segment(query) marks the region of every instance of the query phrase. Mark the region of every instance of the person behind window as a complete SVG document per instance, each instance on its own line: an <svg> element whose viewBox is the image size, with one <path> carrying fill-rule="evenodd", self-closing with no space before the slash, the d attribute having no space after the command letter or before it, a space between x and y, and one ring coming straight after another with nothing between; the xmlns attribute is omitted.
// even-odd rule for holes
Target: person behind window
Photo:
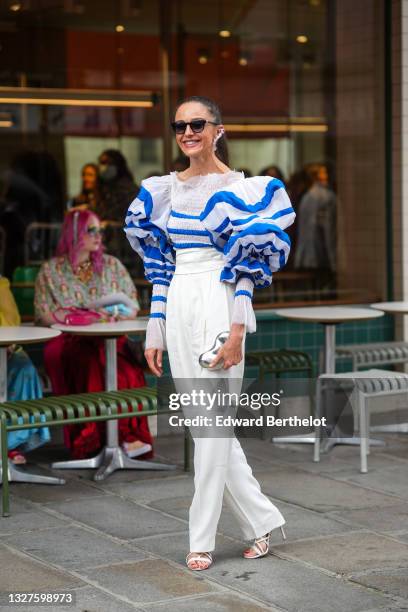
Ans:
<svg viewBox="0 0 408 612"><path fill-rule="evenodd" d="M47 223L61 221L63 214L63 193L62 180L57 163L53 156L49 152L23 151L14 158L9 169L4 174L4 186L0 206L0 224L5 230L7 236L4 273L11 277L16 267L24 264L24 246L26 229L30 223Z"/></svg>
<svg viewBox="0 0 408 612"><path fill-rule="evenodd" d="M67 205L67 209L78 208L96 211L98 205L99 193L98 166L93 163L88 163L83 166L81 173L82 181L81 193L70 200Z"/></svg>
<svg viewBox="0 0 408 612"><path fill-rule="evenodd" d="M118 221L122 219L126 212L129 203L137 194L138 188L128 167L126 159L119 150L109 149L102 152L98 161L99 165L100 191L100 199L95 210L101 220Z"/></svg>
<svg viewBox="0 0 408 612"><path fill-rule="evenodd" d="M297 213L300 202L304 195L312 185L312 181L309 175L303 167L301 169L294 172L289 178L286 186L294 211ZM297 224L293 224L286 230L291 241L291 247L293 252L296 253L297 237ZM287 270L290 270L294 268L294 258L290 258L287 266Z"/></svg>
<svg viewBox="0 0 408 612"><path fill-rule="evenodd" d="M14 345L7 350L7 401L37 399L42 397L42 388L40 379L36 369L26 352L20 347ZM15 465L26 464L26 453L48 442L51 438L49 428L23 429L7 433L8 457ZM0 276L0 326L19 326L21 322L20 316L7 278Z"/></svg>
<svg viewBox="0 0 408 612"><path fill-rule="evenodd" d="M36 280L35 289L35 319L38 324L51 325L59 318L57 310L69 307L83 307L100 298L114 293L122 292L135 303L135 308L121 315L117 315L117 319L134 319L139 308L135 287L125 267L117 258L103 253L100 219L90 211L75 210L67 214L62 229L62 233L57 249L57 256L43 263ZM105 355L103 338L83 337L64 333L45 344L44 352L45 367L51 381L53 392L59 395L64 394L100 391L105 388ZM65 426L65 441L74 459L82 459L96 454L105 443L105 424L92 422L81 425ZM145 455L151 457L152 441L146 416L118 420L119 442L129 456ZM120 337L117 342L118 376L118 389L145 386L145 380L142 368L135 362L126 337Z"/></svg>
<svg viewBox="0 0 408 612"><path fill-rule="evenodd" d="M294 172L289 178L287 185L287 189L293 206L296 211L299 206L300 202L307 191L309 190L313 183L313 181L311 177L304 167Z"/></svg>
<svg viewBox="0 0 408 612"><path fill-rule="evenodd" d="M282 171L279 167L275 165L271 165L266 167L261 170L260 175L263 176L268 176L273 177L278 179L284 183L285 185L285 179L284 175Z"/></svg>
<svg viewBox="0 0 408 612"><path fill-rule="evenodd" d="M298 207L297 240L293 266L297 269L313 270L316 274L316 279L320 287L332 285L333 281L333 276L336 270L336 195L329 185L329 178L327 168L324 164L312 164L307 165L305 170L310 180L311 185L301 199Z"/></svg>
<svg viewBox="0 0 408 612"><path fill-rule="evenodd" d="M56 160L52 154L46 151L23 151L16 156L12 162L5 196L8 201L14 201L19 203L23 214L27 218L27 222L35 221L40 222L57 222L61 220L63 215L63 180Z"/></svg>

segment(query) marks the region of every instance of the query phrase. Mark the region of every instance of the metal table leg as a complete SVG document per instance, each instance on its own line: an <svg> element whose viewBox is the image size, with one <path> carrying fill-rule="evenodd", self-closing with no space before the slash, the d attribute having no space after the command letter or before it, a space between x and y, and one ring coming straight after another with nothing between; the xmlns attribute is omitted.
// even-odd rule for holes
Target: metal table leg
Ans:
<svg viewBox="0 0 408 612"><path fill-rule="evenodd" d="M335 344L336 324L324 324L325 328L324 364L324 373L330 374L335 373ZM360 445L360 437L353 436L348 438L343 436L329 436L322 447L321 452L327 452L333 448L336 444ZM272 442L284 444L294 443L301 444L315 444L315 433L308 436L301 435L299 436L289 436L272 438ZM370 439L369 446L386 446L382 440ZM376 431L372 427L371 431Z"/></svg>
<svg viewBox="0 0 408 612"><path fill-rule="evenodd" d="M118 420L111 420L107 422L106 429L107 443L103 450L95 457L88 459L66 461L53 463L51 467L59 469L87 469L98 468L94 476L94 481L101 481L105 479L112 473L117 470L125 469L162 470L171 470L176 469L177 465L138 460L129 458L119 445L118 438ZM116 338L105 338L106 367L106 380L105 387L107 391L117 390L117 357Z"/></svg>
<svg viewBox="0 0 408 612"><path fill-rule="evenodd" d="M2 346L0 349L0 402L4 402L7 401L7 347Z"/></svg>
<svg viewBox="0 0 408 612"><path fill-rule="evenodd" d="M322 448L321 452L327 452L331 450L334 446L339 445L360 445L361 441L360 437L355 436L347 438L345 437L334 437L330 436L325 442ZM387 445L384 441L376 439L369 439L369 447L374 446L383 447Z"/></svg>
<svg viewBox="0 0 408 612"><path fill-rule="evenodd" d="M334 373L335 369L335 344L336 324L325 324L325 335L324 358L324 369L325 373ZM305 435L291 436L275 437L270 440L275 443L286 444L294 443L297 444L315 444L315 434L314 432L306 436Z"/></svg>
<svg viewBox="0 0 408 612"><path fill-rule="evenodd" d="M325 373L331 374L335 372L335 325L326 325L326 336L324 361L325 365ZM329 436L322 447L321 452L327 452L337 445L361 445L361 438L356 436L349 437L339 436ZM381 440L369 439L369 446L385 446L385 442Z"/></svg>
<svg viewBox="0 0 408 612"><path fill-rule="evenodd" d="M395 433L408 433L408 423L401 423L399 424L382 425L376 426L371 426L370 429L371 432Z"/></svg>
<svg viewBox="0 0 408 612"><path fill-rule="evenodd" d="M12 461L8 460L7 465L7 472L3 473L3 467L0 460L0 479L3 484L3 516L8 516L9 512L9 495L8 482L21 482L41 484L49 484L58 485L65 484L65 479L27 472L25 468L16 466ZM0 347L0 402L5 402L7 399L7 347ZM5 431L2 437L5 442L5 447L7 442L7 435ZM1 447L1 437L0 439L0 449Z"/></svg>
<svg viewBox="0 0 408 612"><path fill-rule="evenodd" d="M65 484L65 480L61 478L54 477L32 473L31 473L21 466L14 465L9 459L8 464L8 478L9 482L21 482L39 484L44 484L61 485ZM2 468L0 465L0 479L2 479Z"/></svg>

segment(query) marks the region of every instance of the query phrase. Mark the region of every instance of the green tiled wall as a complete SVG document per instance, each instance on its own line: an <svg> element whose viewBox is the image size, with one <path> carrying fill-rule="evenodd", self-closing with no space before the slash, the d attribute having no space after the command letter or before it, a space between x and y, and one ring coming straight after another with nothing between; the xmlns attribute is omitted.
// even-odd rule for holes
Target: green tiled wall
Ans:
<svg viewBox="0 0 408 612"><path fill-rule="evenodd" d="M303 351L309 353L312 358L316 375L318 366L319 352L324 343L324 327L320 324L296 322L287 320L277 316L269 316L261 321L261 314L257 322L257 332L253 334L248 334L246 340L246 350L267 349L277 349L284 348ZM336 338L336 345L344 344L387 341L394 339L394 317L390 315L368 321L354 322L337 325ZM26 349L38 367L42 362L42 355L43 345L28 345ZM351 361L343 360L337 362L337 371L345 371L351 369ZM170 371L167 353L165 351L163 362L163 374L170 377ZM247 367L244 376L251 377L256 377L256 369ZM152 375L146 375L146 383L154 387L156 378Z"/></svg>
<svg viewBox="0 0 408 612"><path fill-rule="evenodd" d="M318 366L319 352L324 343L324 327L320 324L289 321L275 315L260 319L264 316L260 314L257 323L257 332L253 334L248 334L246 340L246 350L267 349L278 349L283 348L303 351L308 353L312 358L316 375ZM394 318L391 314L367 321L344 323L337 326L336 335L336 345L344 344L389 341L394 339ZM345 371L350 369L351 362L343 360L338 363L337 371ZM170 372L167 354L165 352L163 367L163 374L169 376ZM256 375L256 369L247 367L245 372L246 376L251 377ZM154 385L155 376L147 376L148 385Z"/></svg>
<svg viewBox="0 0 408 612"><path fill-rule="evenodd" d="M247 336L246 350L263 349L278 349L283 348L303 351L308 353L312 358L316 374L318 365L319 353L324 344L324 326L320 324L291 321L276 317L276 319L258 321L258 332L252 336ZM394 317L385 315L384 317L365 321L345 323L336 326L336 345L358 343L388 341L394 339ZM344 362L338 364L338 371L344 371L350 368L350 363Z"/></svg>

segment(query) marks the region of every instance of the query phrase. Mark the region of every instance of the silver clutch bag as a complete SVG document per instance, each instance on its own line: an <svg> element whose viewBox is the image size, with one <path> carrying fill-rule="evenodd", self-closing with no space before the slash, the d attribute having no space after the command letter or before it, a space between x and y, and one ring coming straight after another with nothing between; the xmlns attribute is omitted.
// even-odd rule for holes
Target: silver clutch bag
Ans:
<svg viewBox="0 0 408 612"><path fill-rule="evenodd" d="M210 349L202 353L199 357L199 364L205 368L209 368L210 364L215 358L218 352L221 347L227 340L229 336L230 331L223 331L218 334L215 339L214 343ZM218 364L214 366L211 370L218 370L223 368L224 362L222 359Z"/></svg>

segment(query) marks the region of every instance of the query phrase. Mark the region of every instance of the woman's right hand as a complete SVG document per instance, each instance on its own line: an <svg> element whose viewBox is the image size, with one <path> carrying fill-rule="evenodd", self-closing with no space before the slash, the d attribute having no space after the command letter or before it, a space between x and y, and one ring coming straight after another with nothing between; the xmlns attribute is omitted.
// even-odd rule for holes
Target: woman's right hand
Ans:
<svg viewBox="0 0 408 612"><path fill-rule="evenodd" d="M144 354L150 369L154 375L159 377L163 374L163 370L162 366L163 350L161 349L150 348L145 350Z"/></svg>
<svg viewBox="0 0 408 612"><path fill-rule="evenodd" d="M52 312L47 311L42 313L40 317L36 318L35 323L35 325L50 327L58 322L54 316Z"/></svg>

